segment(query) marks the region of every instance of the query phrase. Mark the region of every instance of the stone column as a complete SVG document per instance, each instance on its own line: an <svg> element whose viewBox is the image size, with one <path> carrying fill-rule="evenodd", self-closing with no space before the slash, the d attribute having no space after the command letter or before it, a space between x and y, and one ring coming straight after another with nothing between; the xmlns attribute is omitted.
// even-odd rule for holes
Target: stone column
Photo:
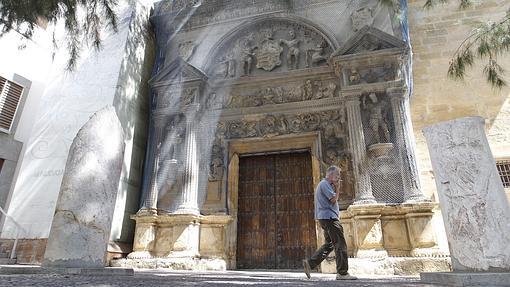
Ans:
<svg viewBox="0 0 510 287"><path fill-rule="evenodd" d="M152 169L150 186L148 191L144 198L143 202L142 207L138 213L145 213L154 215L157 214L157 205L159 188L158 179L159 162L161 141L163 134L164 120L161 118L154 118L154 143L153 156L154 160Z"/></svg>
<svg viewBox="0 0 510 287"><path fill-rule="evenodd" d="M404 202L408 203L429 201L424 195L421 190L415 152L416 148L410 113L409 100L408 96L404 88L388 88L386 94L390 97L396 135L396 140L398 147L401 164L401 174L404 187Z"/></svg>
<svg viewBox="0 0 510 287"><path fill-rule="evenodd" d="M186 126L185 149L185 153L183 182L181 202L175 213L180 214L199 214L198 200L199 153L197 139L197 126L195 117L199 108L199 104L195 104L190 106L190 107L186 113Z"/></svg>
<svg viewBox="0 0 510 287"><path fill-rule="evenodd" d="M352 155L354 176L356 181L356 196L354 204L371 204L376 203L375 198L373 197L371 184L370 180L370 176L368 172L367 162L366 147L361 116L359 96L349 96L346 102L349 136L349 142Z"/></svg>

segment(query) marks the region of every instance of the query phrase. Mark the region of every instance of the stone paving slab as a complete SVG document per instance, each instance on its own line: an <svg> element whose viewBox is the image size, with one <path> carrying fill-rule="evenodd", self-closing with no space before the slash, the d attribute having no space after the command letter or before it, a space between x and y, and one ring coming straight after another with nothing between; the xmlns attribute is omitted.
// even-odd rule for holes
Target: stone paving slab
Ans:
<svg viewBox="0 0 510 287"><path fill-rule="evenodd" d="M134 270L131 268L107 267L101 268L90 268L52 267L45 267L30 265L0 265L0 275L10 275L21 274L25 275L32 274L53 274L72 275L103 276L130 276L134 275Z"/></svg>
<svg viewBox="0 0 510 287"><path fill-rule="evenodd" d="M273 272L251 271L201 272L157 270L135 270L135 276L96 276L44 274L22 275L0 275L0 287L14 286L19 287L29 286L52 287L70 286L93 287L131 287L164 286L243 286L298 286L343 286L366 287L376 286L387 287L394 286L419 287L445 286L444 285L428 284L421 283L418 277L385 277L379 276L363 277L355 281L336 281L334 274L324 274L312 273L312 279L308 280L302 272Z"/></svg>

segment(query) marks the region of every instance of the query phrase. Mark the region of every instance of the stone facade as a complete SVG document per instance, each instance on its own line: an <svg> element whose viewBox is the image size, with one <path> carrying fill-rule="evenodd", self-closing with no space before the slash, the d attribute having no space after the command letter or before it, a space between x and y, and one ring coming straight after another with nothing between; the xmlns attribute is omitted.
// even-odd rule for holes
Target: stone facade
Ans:
<svg viewBox="0 0 510 287"><path fill-rule="evenodd" d="M87 61L70 86L64 86L64 91L113 95L127 134L133 136L126 151L126 165L114 218L113 238L128 242L134 233L133 251L127 260L111 263L121 265L194 269L235 268L237 185L240 154L295 149L310 149L315 185L320 179L325 166L334 162L343 168L346 194L340 199L344 229L349 230L349 253L360 258L360 269L389 270L399 275L406 261L424 270L435 263L434 258L421 256L443 256L447 247L437 205L437 194L428 152L421 130L426 125L460 116L480 115L486 118L490 144L496 158L508 158L510 106L506 97L509 90L491 91L475 68L464 83L456 83L445 78L449 58L471 28L470 23L503 15L506 1L484 1L465 11L458 11L456 2L429 10L422 9L425 0L409 1L408 17L413 53L413 90L404 80L410 71L406 65L410 50L403 42L399 25L392 22L392 13L370 1L257 1L203 0L199 1L163 1L155 5L155 12L151 19L155 26L157 50L154 77L150 82L154 96L150 135L146 135L145 122L149 113L139 104L147 102L143 84L151 64L151 41L139 39L147 13L138 11L134 18L127 14L119 36L106 42L106 50L96 62ZM93 108L72 115L56 113L60 117L37 125L12 196L13 206L26 196L23 190L34 190L48 201L27 202L30 210L14 209L8 213L28 220L23 223L32 238L46 238L54 203L63 169L40 170L44 166L64 166L67 139L103 102L95 99ZM45 239L25 240L18 259L41 261ZM142 161L145 151L147 156L142 201L138 207ZM50 89L42 102L45 109L54 104L57 92ZM65 148L50 151L44 144L60 139ZM2 237L13 237L13 230L7 226ZM136 222L136 231L127 223L131 216ZM448 267L447 258L441 258L441 269ZM73 106L64 97L59 106ZM331 264L324 263L321 270L333 270ZM68 123L65 127L57 126L56 121ZM33 189L32 182L37 182L40 189ZM137 114L135 122L128 116ZM504 66L508 58L500 58ZM120 79L110 83L109 78Z"/></svg>
<svg viewBox="0 0 510 287"><path fill-rule="evenodd" d="M352 6L344 3L325 1L283 3L279 1L234 1L171 2L159 2L152 19L157 31L159 56L156 65L157 72L150 82L155 98L151 122L152 132L147 170L150 174L140 211L133 218L137 223L133 251L125 260L114 261L114 265L139 267L162 266L179 269L203 269L213 259L223 263L214 268L236 269L237 224L239 156L244 154L307 149L311 152L314 184L318 183L327 166L333 164L343 166L344 192L340 204L348 210L342 213L342 222L349 236L350 254L360 259L387 258L391 256L440 256L431 222L434 206L422 193L418 175L409 106L409 88L406 83L408 47L402 39L398 26L391 26L391 14L384 8L377 8L377 1L364 1ZM330 9L352 16L341 19L328 14ZM166 41L168 35L174 35L173 41ZM328 270L328 263L324 263L323 269ZM318 245L324 239L316 238ZM337 24L346 20L345 26Z"/></svg>

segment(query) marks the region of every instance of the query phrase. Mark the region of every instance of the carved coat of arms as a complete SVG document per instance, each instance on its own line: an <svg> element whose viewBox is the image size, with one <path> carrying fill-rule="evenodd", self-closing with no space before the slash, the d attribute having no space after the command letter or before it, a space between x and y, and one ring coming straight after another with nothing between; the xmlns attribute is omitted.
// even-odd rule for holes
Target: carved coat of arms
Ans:
<svg viewBox="0 0 510 287"><path fill-rule="evenodd" d="M257 63L256 67L261 68L267 71L271 71L273 69L277 66L281 65L281 61L280 57L283 50L278 41L273 39L265 39L255 52Z"/></svg>

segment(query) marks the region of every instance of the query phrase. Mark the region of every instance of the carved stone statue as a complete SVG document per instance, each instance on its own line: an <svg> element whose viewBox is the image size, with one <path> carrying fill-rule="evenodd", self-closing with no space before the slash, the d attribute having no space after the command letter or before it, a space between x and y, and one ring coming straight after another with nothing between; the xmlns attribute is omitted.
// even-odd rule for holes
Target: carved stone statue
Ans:
<svg viewBox="0 0 510 287"><path fill-rule="evenodd" d="M185 126L184 128L185 123L184 116L180 115L176 115L167 129L169 133L167 143L164 145L168 147L168 151L161 151L164 153L163 156L168 159L177 159L180 149L180 145L183 143L185 135Z"/></svg>
<svg viewBox="0 0 510 287"><path fill-rule="evenodd" d="M230 78L235 77L236 73L236 62L232 53L230 51L228 54L222 57L220 62L219 65L219 70L215 71L215 75L217 75L220 77L226 78Z"/></svg>
<svg viewBox="0 0 510 287"><path fill-rule="evenodd" d="M315 48L308 49L306 55L306 67L311 67L314 65L327 60L327 58L324 54L324 45L323 43L319 43Z"/></svg>
<svg viewBox="0 0 510 287"><path fill-rule="evenodd" d="M223 175L223 162L221 158L217 157L216 157L212 159L210 166L208 178L209 178L209 181L218 181L222 179Z"/></svg>
<svg viewBox="0 0 510 287"><path fill-rule="evenodd" d="M253 51L256 47L252 47L251 45L251 41L247 38L244 42L244 46L241 51L241 60L242 64L243 76L251 75L250 74L251 72L254 54Z"/></svg>
<svg viewBox="0 0 510 287"><path fill-rule="evenodd" d="M361 7L353 12L351 15L352 27L355 32L361 29L362 27L367 26L371 26L373 22L373 9L369 7Z"/></svg>
<svg viewBox="0 0 510 287"><path fill-rule="evenodd" d="M300 42L300 40L295 38L297 37L296 36L294 30L290 30L289 32L290 40L286 40L282 39L280 40L280 44L284 44L288 47L287 56L287 66L289 70L294 69L298 69L299 61L299 57L300 51L298 46Z"/></svg>
<svg viewBox="0 0 510 287"><path fill-rule="evenodd" d="M370 93L368 97L370 98L371 103L365 105L365 98L362 103L369 112L369 125L378 144L379 143L386 143L390 141L390 136L387 124L385 118L385 103L378 101L376 93ZM381 136L382 133L383 139Z"/></svg>
<svg viewBox="0 0 510 287"><path fill-rule="evenodd" d="M313 86L311 80L307 79L309 80L306 80L304 85L303 88L304 92L303 93L304 97L303 100L308 100L312 99L313 95Z"/></svg>

